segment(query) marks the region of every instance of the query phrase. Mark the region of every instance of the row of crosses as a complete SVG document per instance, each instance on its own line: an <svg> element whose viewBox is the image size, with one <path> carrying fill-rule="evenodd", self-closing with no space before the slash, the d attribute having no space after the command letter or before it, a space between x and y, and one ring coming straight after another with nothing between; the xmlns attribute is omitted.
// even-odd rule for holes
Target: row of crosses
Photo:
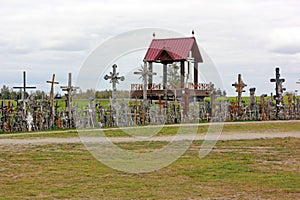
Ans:
<svg viewBox="0 0 300 200"><path fill-rule="evenodd" d="M69 119L71 119L71 101L72 92L77 89L78 89L78 87L72 86L72 75L73 74L69 73L68 82L68 86L61 86L61 88L63 91L67 91L67 104L68 114ZM26 104L25 99L26 89L36 89L36 87L34 86L30 86L30 87L26 85L26 71L23 71L23 86L13 87L13 89L20 89L22 92L21 100L23 104L23 117L27 116L26 115ZM52 75L52 80L50 81L46 81L46 82L51 84L50 95L50 105L52 109L52 119L54 122L54 84L59 84L59 82L56 82L55 79L55 74Z"/></svg>

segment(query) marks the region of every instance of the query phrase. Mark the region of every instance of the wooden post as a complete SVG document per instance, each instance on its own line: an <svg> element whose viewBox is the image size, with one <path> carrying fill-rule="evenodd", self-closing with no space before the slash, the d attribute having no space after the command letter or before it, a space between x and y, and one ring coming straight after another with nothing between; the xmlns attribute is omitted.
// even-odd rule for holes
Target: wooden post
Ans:
<svg viewBox="0 0 300 200"><path fill-rule="evenodd" d="M194 89L197 89L198 87L198 64L197 60L195 60L194 65Z"/></svg>
<svg viewBox="0 0 300 200"><path fill-rule="evenodd" d="M152 88L153 80L153 62L149 62L148 65L149 63L149 69L148 69L150 73L149 77L148 78L148 89L151 89Z"/></svg>
<svg viewBox="0 0 300 200"><path fill-rule="evenodd" d="M185 70L184 66L185 68L184 63L184 61L181 61L180 66L181 81L181 90L184 89L184 82Z"/></svg>

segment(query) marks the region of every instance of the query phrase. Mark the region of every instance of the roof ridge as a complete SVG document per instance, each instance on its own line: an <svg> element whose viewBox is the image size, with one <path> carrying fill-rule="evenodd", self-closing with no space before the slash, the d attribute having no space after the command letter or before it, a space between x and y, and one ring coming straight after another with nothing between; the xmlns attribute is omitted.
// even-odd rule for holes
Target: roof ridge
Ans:
<svg viewBox="0 0 300 200"><path fill-rule="evenodd" d="M179 38L169 38L155 39L152 40L172 40L185 39L195 39L195 37L181 37Z"/></svg>

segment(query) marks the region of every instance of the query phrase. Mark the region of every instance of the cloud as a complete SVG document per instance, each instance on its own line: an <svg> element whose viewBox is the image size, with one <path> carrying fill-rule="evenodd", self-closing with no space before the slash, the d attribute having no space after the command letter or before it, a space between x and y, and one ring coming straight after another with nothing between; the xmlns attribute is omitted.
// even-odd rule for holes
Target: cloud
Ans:
<svg viewBox="0 0 300 200"><path fill-rule="evenodd" d="M270 35L270 39L269 46L270 50L278 53L289 54L295 54L300 53L300 26L298 27L290 27L278 29L273 30Z"/></svg>

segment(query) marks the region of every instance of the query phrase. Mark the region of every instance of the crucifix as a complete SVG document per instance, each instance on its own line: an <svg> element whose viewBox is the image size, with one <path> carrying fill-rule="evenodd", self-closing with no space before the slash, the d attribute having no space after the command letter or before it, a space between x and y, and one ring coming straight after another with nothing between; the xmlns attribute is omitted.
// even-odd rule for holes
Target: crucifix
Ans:
<svg viewBox="0 0 300 200"><path fill-rule="evenodd" d="M283 84L284 81L285 83L285 79L281 78L280 77L279 68L277 68L275 69L275 73L276 77L275 78L271 78L270 81L270 82L274 82L276 83L275 92L276 90L276 95L274 96L276 101L276 117L278 118L279 113L280 109L280 108L283 104L283 91L287 90L285 89L287 88L283 88L282 84Z"/></svg>
<svg viewBox="0 0 300 200"><path fill-rule="evenodd" d="M241 95L242 97L242 92L245 92L246 91L242 89L245 89L243 88L247 86L243 81L241 77L241 74L238 74L238 82L236 82L233 84L231 85L234 86L236 89L237 94L238 92L238 114L241 114L242 102L242 101Z"/></svg>
<svg viewBox="0 0 300 200"><path fill-rule="evenodd" d="M110 83L112 83L112 109L116 109L116 89L117 91L116 84L118 84L120 79L121 82L122 81L126 80L124 76L119 76L119 73L117 71L117 66L115 63L112 67L113 71L109 73L111 74L109 75L105 75L104 78L106 80L110 79ZM115 118L116 117L115 115L115 111L114 113L113 111L114 115L113 117Z"/></svg>
<svg viewBox="0 0 300 200"><path fill-rule="evenodd" d="M134 72L135 75L141 75L140 78L141 79L142 77L143 83L143 97L144 105L145 105L147 98L147 78L154 75L157 75L157 73L153 72L147 68L147 64L148 63L144 62L144 66L141 65L141 67L138 72Z"/></svg>
<svg viewBox="0 0 300 200"><path fill-rule="evenodd" d="M56 82L55 79L55 74L52 75L52 80L50 81L46 81L46 82L51 84L50 95L50 106L52 110L52 123L54 123L55 110L54 105L54 84L59 84L59 82Z"/></svg>
<svg viewBox="0 0 300 200"><path fill-rule="evenodd" d="M67 99L67 103L68 115L69 125L70 127L71 117L72 119L71 108L72 97L72 92L79 88L79 87L72 86L72 75L70 72L68 75L68 85L66 86L61 86L62 91L67 91L67 95L66 93Z"/></svg>
<svg viewBox="0 0 300 200"><path fill-rule="evenodd" d="M23 71L23 86L17 87L13 87L13 89L18 89L22 90L21 96L21 100L23 104L23 109L22 107L23 113L23 117L25 117L26 113L26 106L25 99L26 89L36 89L36 87L35 86L31 87L26 86L26 71Z"/></svg>

